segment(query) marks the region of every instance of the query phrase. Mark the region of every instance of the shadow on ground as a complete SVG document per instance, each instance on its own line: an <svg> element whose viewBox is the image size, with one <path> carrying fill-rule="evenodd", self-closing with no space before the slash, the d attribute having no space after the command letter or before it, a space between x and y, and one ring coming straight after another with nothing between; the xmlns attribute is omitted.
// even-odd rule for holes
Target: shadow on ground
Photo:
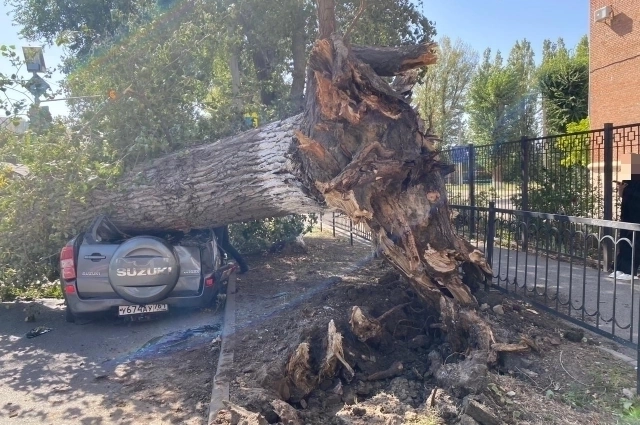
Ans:
<svg viewBox="0 0 640 425"><path fill-rule="evenodd" d="M97 424L118 423L127 425L137 423L203 423L210 392L210 382L217 353L211 343L220 333L220 315L209 311L179 311L157 320L146 322L128 322L113 318L98 318L71 324L65 322L63 306L61 300L45 300L37 303L36 323L25 322L25 308L34 309L33 303L4 303L0 305L0 422L28 424L33 423ZM38 326L44 326L53 330L32 339L26 337L27 332Z"/></svg>

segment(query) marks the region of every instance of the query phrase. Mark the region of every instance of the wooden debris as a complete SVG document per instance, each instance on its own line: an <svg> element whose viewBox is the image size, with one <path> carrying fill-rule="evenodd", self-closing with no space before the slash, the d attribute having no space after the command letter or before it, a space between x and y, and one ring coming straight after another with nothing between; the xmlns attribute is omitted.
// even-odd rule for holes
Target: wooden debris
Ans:
<svg viewBox="0 0 640 425"><path fill-rule="evenodd" d="M387 369L382 371L376 372L370 375L366 379L369 381L381 380L390 378L398 376L402 374L404 369L402 362L396 361Z"/></svg>
<svg viewBox="0 0 640 425"><path fill-rule="evenodd" d="M379 337L382 332L382 328L378 320L367 317L357 305L352 308L351 316L349 321L352 331L361 342L365 342L372 338Z"/></svg>
<svg viewBox="0 0 640 425"><path fill-rule="evenodd" d="M305 393L310 393L315 387L315 378L311 370L310 363L309 350L310 348L308 343L302 342L297 348L289 360L286 368L288 377L294 385Z"/></svg>
<svg viewBox="0 0 640 425"><path fill-rule="evenodd" d="M344 358L344 354L342 342L342 335L337 331L334 320L331 320L328 325L327 340L327 349L318 377L320 381L328 377L333 377L336 375L338 362L343 365L347 374L350 376L356 375L354 371Z"/></svg>

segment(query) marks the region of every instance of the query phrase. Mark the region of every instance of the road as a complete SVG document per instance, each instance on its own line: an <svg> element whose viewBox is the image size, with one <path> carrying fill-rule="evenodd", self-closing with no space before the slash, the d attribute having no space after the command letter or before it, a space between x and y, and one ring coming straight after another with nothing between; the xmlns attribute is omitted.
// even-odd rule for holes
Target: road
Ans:
<svg viewBox="0 0 640 425"><path fill-rule="evenodd" d="M43 300L35 323L25 323L24 303L0 303L0 424L75 424L98 425L115 423L128 424L199 423L200 418L191 422L173 412L185 412L178 396L161 401L154 400L156 394L168 395L171 391L163 386L168 379L156 373L147 360L163 355L164 363L172 350L193 351L206 344L206 348L218 334L223 314L209 311L174 312L168 316L154 321L127 323L118 319L87 320L72 324L65 322L61 300ZM136 383L150 394L133 401L122 394L132 394L132 386ZM203 365L197 377L199 388L207 385L215 370L205 371ZM37 326L46 326L53 331L31 339L26 338L26 333ZM156 382L142 379L141 375L155 376Z"/></svg>

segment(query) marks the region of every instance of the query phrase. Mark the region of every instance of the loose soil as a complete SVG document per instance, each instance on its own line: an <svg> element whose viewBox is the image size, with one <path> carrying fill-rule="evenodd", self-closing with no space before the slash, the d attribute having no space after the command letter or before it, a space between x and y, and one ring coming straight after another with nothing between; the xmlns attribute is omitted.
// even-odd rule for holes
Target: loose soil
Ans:
<svg viewBox="0 0 640 425"><path fill-rule="evenodd" d="M446 385L451 377L436 371L441 365L465 361L465 353L452 353L438 328L438 317L424 308L409 287L381 260L373 257L370 246L357 243L351 247L348 239L333 238L330 233L315 232L305 237L307 253L281 253L249 257L250 271L239 277L237 295L237 329L231 387L232 411L236 406L261 414L243 423L237 418L248 413L236 408L236 414L222 411L215 423L362 424L515 424L602 424L633 423L640 410L636 401L624 397L623 390L635 388L635 372L633 367L601 350L598 345L616 347L613 343L590 334L572 333L573 327L520 301L512 300L494 292L476 292L479 303L487 303L490 308L481 313L493 324L497 341L516 343L524 337L532 348L528 353L503 355L486 380L478 376L469 376L453 385ZM299 344L309 343L311 370L318 372L326 350L328 325L332 320L343 338L344 358L354 371L354 376L338 363L335 375L317 379L315 389L309 393L299 390L284 378L285 367ZM404 305L385 317L383 337L361 343L350 330L349 319L353 306L359 306L368 317L377 317L400 305ZM397 365L402 367L384 380L374 375ZM480 406L484 417L472 406Z"/></svg>

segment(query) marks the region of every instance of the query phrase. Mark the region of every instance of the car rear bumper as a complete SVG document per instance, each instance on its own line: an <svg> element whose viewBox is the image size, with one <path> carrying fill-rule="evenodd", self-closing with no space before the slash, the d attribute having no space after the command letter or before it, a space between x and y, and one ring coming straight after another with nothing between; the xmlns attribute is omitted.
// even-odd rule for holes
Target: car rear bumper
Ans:
<svg viewBox="0 0 640 425"><path fill-rule="evenodd" d="M67 294L65 297L68 305L72 313L80 314L106 312L117 309L118 306L132 305L134 304L122 299L82 299L76 294ZM182 308L199 308L209 305L212 301L214 295L214 291L207 291L198 296L190 297L170 297L152 304L167 304L170 306Z"/></svg>
<svg viewBox="0 0 640 425"><path fill-rule="evenodd" d="M201 293L194 296L170 297L148 304L167 304L170 308L200 308L209 306L217 294L225 291L229 276L237 270L236 265L228 265L223 267L215 272L215 284L212 286L204 286ZM62 289L65 295L65 299L69 308L74 315L83 314L109 312L112 311L116 312L119 306L133 305L137 304L125 300L121 298L83 298L75 291L70 293L65 290L65 286L70 285L76 288L75 282L66 282Z"/></svg>
<svg viewBox="0 0 640 425"><path fill-rule="evenodd" d="M77 293L67 294L65 296L66 301L72 313L77 314L84 314L117 311L118 306L134 305L135 304L120 298L81 298ZM213 299L219 291L218 283L215 287L205 287L201 294L195 296L175 297L170 297L150 304L165 304L169 305L169 309L173 308L201 308L211 305ZM220 282L219 286L226 285L227 282Z"/></svg>

